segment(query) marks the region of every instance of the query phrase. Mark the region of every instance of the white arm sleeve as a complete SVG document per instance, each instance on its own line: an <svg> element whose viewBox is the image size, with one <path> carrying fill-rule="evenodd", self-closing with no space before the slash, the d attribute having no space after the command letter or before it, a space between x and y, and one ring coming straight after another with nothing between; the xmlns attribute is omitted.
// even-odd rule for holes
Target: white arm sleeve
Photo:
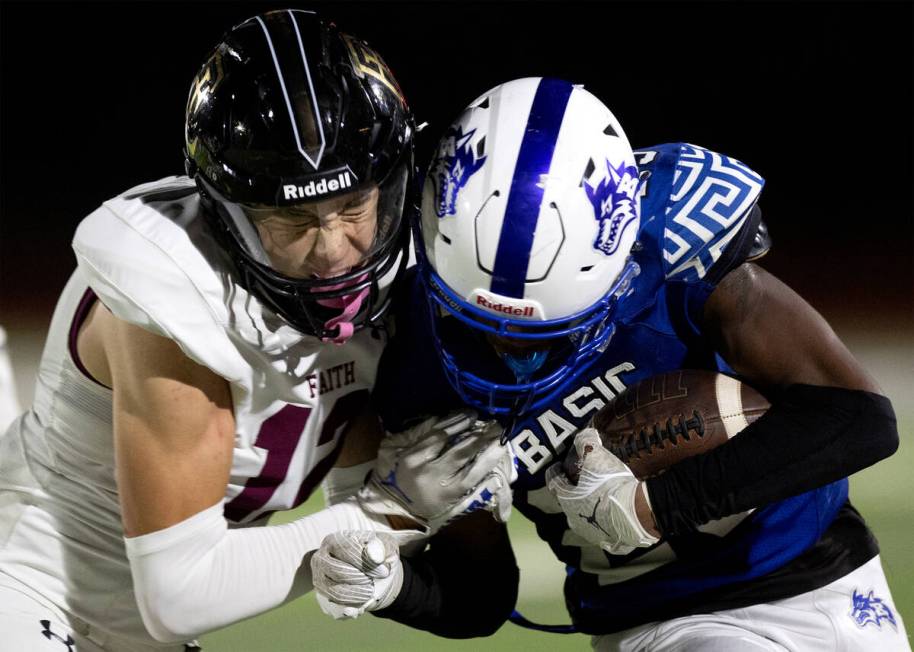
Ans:
<svg viewBox="0 0 914 652"><path fill-rule="evenodd" d="M166 529L125 540L138 605L146 628L155 639L162 642L180 642L271 609L291 598L311 590L310 554L318 548L326 535L342 530L369 530L390 532L391 528L383 517L375 519L361 510L353 498L288 524L229 530L223 515L222 502ZM409 536L409 532L394 533Z"/></svg>
<svg viewBox="0 0 914 652"><path fill-rule="evenodd" d="M348 467L333 467L324 478L321 485L327 506L337 504L355 495L363 486L367 476L374 467L377 460L373 459L367 462Z"/></svg>

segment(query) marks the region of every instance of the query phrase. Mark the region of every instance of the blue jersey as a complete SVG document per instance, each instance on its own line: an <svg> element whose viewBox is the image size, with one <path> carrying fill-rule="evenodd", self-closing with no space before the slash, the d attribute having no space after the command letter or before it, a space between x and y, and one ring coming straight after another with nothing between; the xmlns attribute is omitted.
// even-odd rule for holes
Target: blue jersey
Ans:
<svg viewBox="0 0 914 652"><path fill-rule="evenodd" d="M616 330L603 354L586 372L542 409L514 422L510 437L519 460L519 478L514 487L515 507L536 524L537 531L567 568L566 601L573 620L583 632L602 633L620 630L642 622L702 610L702 604L718 606L728 588L741 590L756 579L781 569L813 546L847 502L846 480L746 513L706 524L693 533L668 539L625 556L612 556L579 538L569 528L561 509L545 487L544 470L560 458L576 432L621 391L644 377L684 367L730 371L700 333L704 303L721 277L744 261L757 231L760 212L754 208L764 180L737 160L694 146L676 142L636 151L642 181L642 221L633 255L641 268L632 293L620 304L615 320ZM374 398L387 430L399 431L425 415L444 413L461 404L458 396L450 386L435 352L426 300L417 276L413 273L401 291L394 339L383 355Z"/></svg>

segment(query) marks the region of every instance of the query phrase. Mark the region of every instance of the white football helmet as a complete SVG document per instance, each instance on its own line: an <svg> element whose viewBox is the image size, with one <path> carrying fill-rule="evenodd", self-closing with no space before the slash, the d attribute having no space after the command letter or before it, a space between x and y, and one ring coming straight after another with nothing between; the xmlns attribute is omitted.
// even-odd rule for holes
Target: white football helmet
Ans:
<svg viewBox="0 0 914 652"><path fill-rule="evenodd" d="M640 270L628 256L639 228L638 172L631 147L619 123L607 107L583 87L553 78L525 78L499 85L475 100L446 132L426 175L417 245L420 274L426 284L434 314L435 336L449 380L467 403L495 414L519 414L538 407L576 378L604 350L612 333L612 309ZM504 364L495 366L479 363L480 350L457 343L456 322L486 335Z"/></svg>

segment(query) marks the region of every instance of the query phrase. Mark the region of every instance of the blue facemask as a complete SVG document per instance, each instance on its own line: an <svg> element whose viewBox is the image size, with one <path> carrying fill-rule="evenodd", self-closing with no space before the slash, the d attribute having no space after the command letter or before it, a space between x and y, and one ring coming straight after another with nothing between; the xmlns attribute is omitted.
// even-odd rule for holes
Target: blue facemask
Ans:
<svg viewBox="0 0 914 652"><path fill-rule="evenodd" d="M464 402L490 415L520 415L538 409L576 380L606 349L615 329L612 319L618 302L632 290L632 280L638 276L641 268L633 260L629 261L616 283L601 299L579 313L559 320L536 322L537 332L528 332L532 322L496 317L475 307L447 287L419 252L421 277L427 293L433 336L447 379ZM478 375L468 370L441 339L437 327L439 311L443 311L463 324L479 332L506 338L530 341L567 338L573 345L564 360L555 360L554 370L544 368L552 357L550 348L541 348L530 354L498 354L515 376L514 384Z"/></svg>

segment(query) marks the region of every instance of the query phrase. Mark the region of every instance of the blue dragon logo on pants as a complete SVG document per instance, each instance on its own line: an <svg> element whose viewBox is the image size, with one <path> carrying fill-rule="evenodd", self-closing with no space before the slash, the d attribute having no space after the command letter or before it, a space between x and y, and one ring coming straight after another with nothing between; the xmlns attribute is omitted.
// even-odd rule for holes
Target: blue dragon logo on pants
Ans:
<svg viewBox="0 0 914 652"><path fill-rule="evenodd" d="M618 247L623 233L627 227L638 220L638 212L635 198L639 183L638 172L635 166L626 165L624 161L615 167L606 159L607 175L594 187L585 179L582 185L593 208L599 225L599 230L593 245L595 249L609 256L613 254Z"/></svg>
<svg viewBox="0 0 914 652"><path fill-rule="evenodd" d="M472 175L482 167L487 157L483 155L485 143L485 135L480 139L475 149L469 143L476 131L475 128L464 134L460 126L449 128L441 142L438 153L428 177L435 184L436 214L439 218L456 214L456 202L458 193L466 184Z"/></svg>
<svg viewBox="0 0 914 652"><path fill-rule="evenodd" d="M855 588L852 595L852 601L853 607L850 615L854 620L858 627L863 628L871 623L881 630L883 621L890 623L897 631L897 625L895 617L890 607L881 598L875 597L872 589L866 594L858 593Z"/></svg>

